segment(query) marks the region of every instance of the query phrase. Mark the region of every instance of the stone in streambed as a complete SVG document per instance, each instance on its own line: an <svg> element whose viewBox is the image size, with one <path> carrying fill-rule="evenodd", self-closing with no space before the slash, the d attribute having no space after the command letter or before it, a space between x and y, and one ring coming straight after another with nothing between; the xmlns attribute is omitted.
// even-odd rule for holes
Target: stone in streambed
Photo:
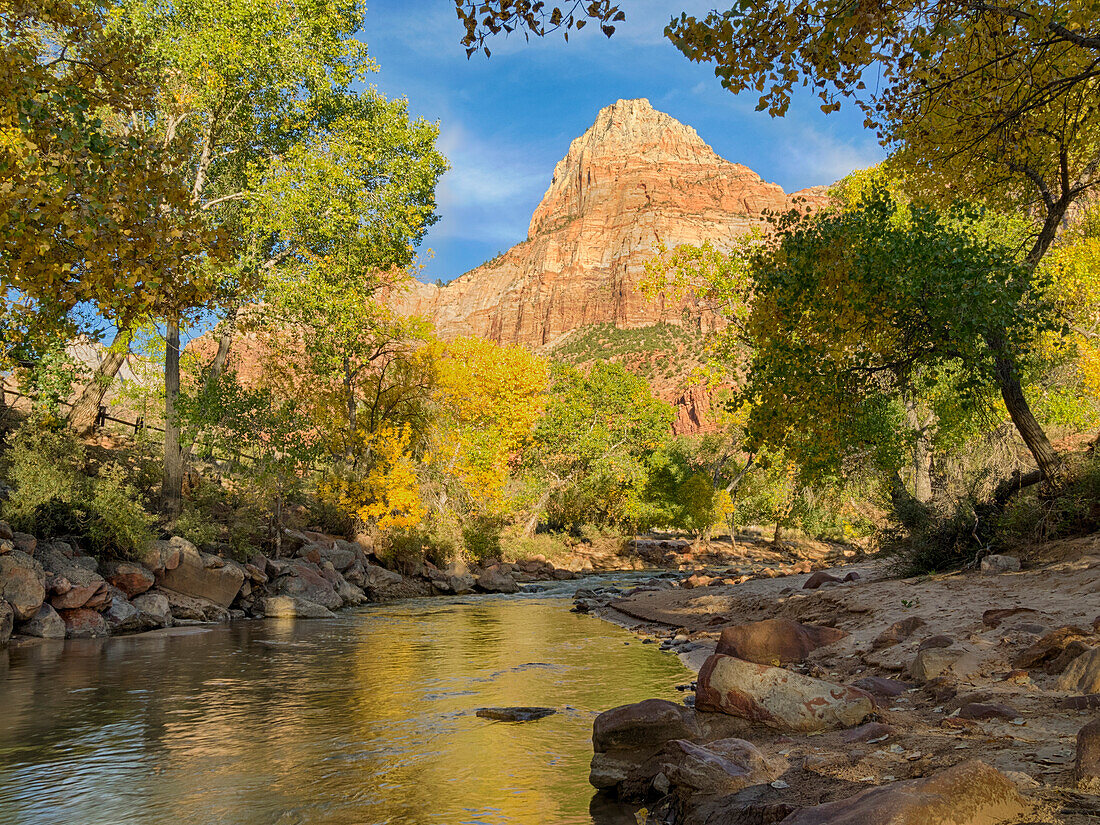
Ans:
<svg viewBox="0 0 1100 825"><path fill-rule="evenodd" d="M872 643L872 649L877 650L896 645L908 638L915 631L926 624L925 620L918 616L911 616L894 623L884 630Z"/></svg>
<svg viewBox="0 0 1100 825"><path fill-rule="evenodd" d="M899 696L914 686L910 683L883 677L872 677L863 678L853 682L852 686L870 693L874 696L888 698Z"/></svg>
<svg viewBox="0 0 1100 825"><path fill-rule="evenodd" d="M540 707L492 707L477 709L475 716L496 721L515 722L523 722L537 720L555 714L556 710L552 708Z"/></svg>
<svg viewBox="0 0 1100 825"><path fill-rule="evenodd" d="M1055 687L1059 690L1083 694L1089 694L1100 693L1100 648L1094 648L1074 658L1057 681Z"/></svg>
<svg viewBox="0 0 1100 825"><path fill-rule="evenodd" d="M519 586L511 575L501 570L499 566L494 565L485 569L476 579L476 585L479 590L492 593L515 593L519 591Z"/></svg>
<svg viewBox="0 0 1100 825"><path fill-rule="evenodd" d="M997 574L1011 572L1019 572L1021 568L1020 560L1015 556L993 554L983 558L980 567L982 573L987 574Z"/></svg>
<svg viewBox="0 0 1100 825"><path fill-rule="evenodd" d="M230 619L229 610L218 603L202 598L190 596L166 588L162 588L158 591L167 599L173 621L191 621L227 623Z"/></svg>
<svg viewBox="0 0 1100 825"><path fill-rule="evenodd" d="M6 600L12 608L15 620L20 621L30 620L36 614L46 597L45 581L46 577L40 565L30 556L17 549L0 557L0 599Z"/></svg>
<svg viewBox="0 0 1100 825"><path fill-rule="evenodd" d="M167 627L172 624L171 606L168 599L163 593L154 591L144 593L134 598L131 603L138 612L138 617L143 629L149 629Z"/></svg>
<svg viewBox="0 0 1100 825"><path fill-rule="evenodd" d="M846 632L834 628L812 625L805 625L789 619L778 618L732 626L723 630L717 645L716 652L759 664L777 665L803 661L809 653L821 647L832 644L848 636Z"/></svg>
<svg viewBox="0 0 1100 825"><path fill-rule="evenodd" d="M981 720L994 719L1002 719L1009 720L1019 718L1021 714L1009 706L998 703L969 703L960 708L958 716L963 719Z"/></svg>
<svg viewBox="0 0 1100 825"><path fill-rule="evenodd" d="M810 576L803 586L803 589L819 589L824 583L834 582L838 583L844 581L839 577L835 576L825 571L817 571Z"/></svg>
<svg viewBox="0 0 1100 825"><path fill-rule="evenodd" d="M1070 644L1076 641L1082 641L1091 636L1090 632L1074 625L1065 625L1054 630L1047 634L1016 656L1012 663L1014 668L1029 670L1040 666L1051 660L1058 658Z"/></svg>
<svg viewBox="0 0 1100 825"><path fill-rule="evenodd" d="M857 725L872 712L874 705L871 695L859 689L826 682L780 668L756 664L721 654L714 654L707 659L699 674L695 705L698 710L720 712L783 729L804 732L831 730Z"/></svg>
<svg viewBox="0 0 1100 825"><path fill-rule="evenodd" d="M108 562L104 567L104 578L114 587L123 593L126 599L131 599L147 591L153 587L156 581L153 573L141 565L129 562Z"/></svg>
<svg viewBox="0 0 1100 825"><path fill-rule="evenodd" d="M50 639L65 639L66 632L65 623L54 609L48 604L42 604L33 616L18 627L19 632L29 636Z"/></svg>
<svg viewBox="0 0 1100 825"><path fill-rule="evenodd" d="M110 632L107 622L99 612L85 607L58 611L65 627L65 637L77 639L107 637Z"/></svg>
<svg viewBox="0 0 1100 825"><path fill-rule="evenodd" d="M265 616L271 618L334 618L335 614L327 608L323 606L300 597L283 595L265 598L262 603L262 609Z"/></svg>
<svg viewBox="0 0 1100 825"><path fill-rule="evenodd" d="M1008 777L982 762L974 760L953 767L931 776L868 789L850 798L803 809L782 820L784 825L999 825L1016 821L1027 812L1028 806Z"/></svg>

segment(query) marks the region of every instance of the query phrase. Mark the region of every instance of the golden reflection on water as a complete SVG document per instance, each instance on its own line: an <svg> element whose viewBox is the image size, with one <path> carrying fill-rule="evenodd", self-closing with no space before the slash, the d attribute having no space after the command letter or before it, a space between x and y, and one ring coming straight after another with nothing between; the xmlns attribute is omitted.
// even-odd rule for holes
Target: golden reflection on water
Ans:
<svg viewBox="0 0 1100 825"><path fill-rule="evenodd" d="M183 825L417 825L421 823L545 825L634 822L630 814L615 810L593 817L587 776L592 718L604 708L655 696L678 699L674 686L689 675L675 659L594 618L570 613L566 599L524 596L418 601L375 607L328 622L265 621L109 640L38 644L0 652L0 825L167 823ZM523 724L494 722L473 716L479 706L543 705L558 708L557 715Z"/></svg>

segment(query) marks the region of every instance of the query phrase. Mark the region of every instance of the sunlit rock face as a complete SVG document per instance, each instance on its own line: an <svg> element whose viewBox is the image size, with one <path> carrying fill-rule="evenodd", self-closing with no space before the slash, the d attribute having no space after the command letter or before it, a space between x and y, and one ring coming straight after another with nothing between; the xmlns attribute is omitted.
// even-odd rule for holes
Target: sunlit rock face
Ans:
<svg viewBox="0 0 1100 825"><path fill-rule="evenodd" d="M763 223L766 212L784 212L794 204L813 205L824 201L823 189L804 190L791 196L744 166L721 159L690 126L654 109L646 99L620 101L600 111L593 126L573 142L565 158L557 164L548 189L532 217L527 239L497 258L457 278L444 288L416 283L394 301L401 311L430 318L443 338L474 334L502 343L522 343L536 348L552 345L570 331L592 324L612 323L621 328L643 327L662 321L688 324L705 331L716 322L696 301L648 301L638 288L645 264L657 245L698 244L708 240L719 248L728 248L734 238Z"/></svg>

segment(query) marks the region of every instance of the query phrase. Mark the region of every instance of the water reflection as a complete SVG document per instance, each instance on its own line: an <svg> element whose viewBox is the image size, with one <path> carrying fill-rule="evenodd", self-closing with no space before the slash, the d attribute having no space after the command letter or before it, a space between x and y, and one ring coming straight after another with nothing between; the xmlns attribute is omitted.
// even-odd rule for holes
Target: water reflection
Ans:
<svg viewBox="0 0 1100 825"><path fill-rule="evenodd" d="M633 816L593 800L587 780L592 717L604 708L653 696L677 697L673 686L687 676L678 662L597 619L569 613L567 600L530 596L418 601L369 609L328 622L269 621L104 640L37 644L0 652L0 824L129 823L324 825L507 823L526 825L633 822ZM491 722L472 715L478 706L543 705L559 708L557 715L526 724Z"/></svg>

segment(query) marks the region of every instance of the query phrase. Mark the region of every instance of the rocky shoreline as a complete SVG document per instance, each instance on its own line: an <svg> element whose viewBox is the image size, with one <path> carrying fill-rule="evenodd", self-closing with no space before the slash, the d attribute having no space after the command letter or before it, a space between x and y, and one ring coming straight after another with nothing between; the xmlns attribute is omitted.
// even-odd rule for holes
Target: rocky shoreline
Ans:
<svg viewBox="0 0 1100 825"><path fill-rule="evenodd" d="M257 618L330 618L338 608L419 596L518 592L526 582L570 580L577 575L537 557L514 564L497 563L481 568L455 562L443 570L425 562L410 576L383 567L367 545L316 532L289 531L283 540L289 556L274 559L257 552L244 563L200 550L181 536L153 542L137 560L101 562L81 551L76 541L39 540L0 521L0 646L32 638L59 639L94 638L146 632L171 627Z"/></svg>
<svg viewBox="0 0 1100 825"><path fill-rule="evenodd" d="M1047 561L1024 571L1013 557L988 558L980 572L897 580L875 560L813 573L773 570L739 583L653 581L630 592L578 591L574 607L621 625L680 657L697 675L682 704L654 699L605 711L594 723L591 782L603 795L639 805L638 822L695 825L858 823L999 824L1092 823L1100 816L1100 534L1052 548Z"/></svg>

